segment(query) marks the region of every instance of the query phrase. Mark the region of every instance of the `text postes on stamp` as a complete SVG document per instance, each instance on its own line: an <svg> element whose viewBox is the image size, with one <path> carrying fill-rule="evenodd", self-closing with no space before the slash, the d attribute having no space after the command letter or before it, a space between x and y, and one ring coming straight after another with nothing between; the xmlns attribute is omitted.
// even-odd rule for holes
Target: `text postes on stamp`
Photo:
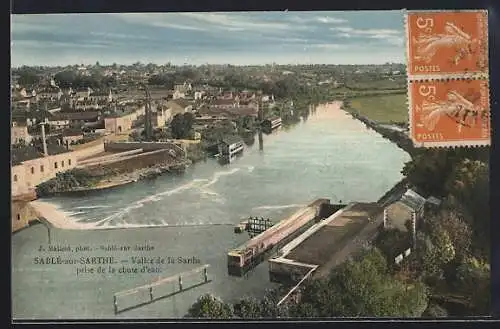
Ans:
<svg viewBox="0 0 500 329"><path fill-rule="evenodd" d="M489 89L487 80L465 79L461 80L446 80L412 81L409 84L410 128L411 137L416 147L445 147L490 145L490 122Z"/></svg>
<svg viewBox="0 0 500 329"><path fill-rule="evenodd" d="M406 22L408 57L408 72L410 76L415 77L426 75L447 74L468 74L475 75L488 73L488 54L487 11L483 10L476 11L453 11L431 12L408 12Z"/></svg>

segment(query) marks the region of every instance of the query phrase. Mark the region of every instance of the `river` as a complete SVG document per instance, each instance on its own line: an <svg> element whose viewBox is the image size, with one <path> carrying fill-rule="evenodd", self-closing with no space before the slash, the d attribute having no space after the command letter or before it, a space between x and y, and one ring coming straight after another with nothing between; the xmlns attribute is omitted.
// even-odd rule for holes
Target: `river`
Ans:
<svg viewBox="0 0 500 329"><path fill-rule="evenodd" d="M34 264L34 257L46 256L39 251L39 246L48 247L47 227L36 225L14 234L12 238L12 285L13 317L17 319L30 319L173 318L182 317L199 295L209 292L229 302L244 295L260 297L266 289L274 287L269 281L266 263L261 264L245 278L228 277L226 265L226 252L248 239L247 233L238 235L233 232L233 225L250 215L278 220L317 198L329 198L332 202L375 201L402 178L401 169L410 156L340 109L337 103L321 106L304 121L289 129L284 129L263 138L263 150L259 150L258 140L231 164L222 166L214 159L192 165L184 174L163 176L151 181L142 181L108 191L102 191L79 197L58 197L45 200L55 205L73 220L86 223L85 227L110 228L105 230L77 230L51 229L51 244L56 245L81 245L98 246L104 244L129 245L148 243L155 250L148 252L112 252L116 257L149 256L196 257L203 264L210 264L209 276L214 280L210 283L163 300L115 315L113 309L113 294L196 266L191 264L173 264L164 266L160 274L116 274L108 273L76 274L74 265L46 265ZM49 254L53 256L69 257L68 253L61 252ZM99 256L103 253L94 252L89 256Z"/></svg>

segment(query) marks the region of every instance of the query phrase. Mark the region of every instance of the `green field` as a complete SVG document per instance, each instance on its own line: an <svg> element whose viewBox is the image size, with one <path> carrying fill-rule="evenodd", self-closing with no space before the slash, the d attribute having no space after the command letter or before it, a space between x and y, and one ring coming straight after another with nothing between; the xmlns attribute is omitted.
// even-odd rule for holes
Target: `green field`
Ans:
<svg viewBox="0 0 500 329"><path fill-rule="evenodd" d="M359 112L360 114L365 116L372 120L380 123L403 122L408 122L408 117L407 94L392 94L388 95L367 96L352 98L350 100L350 108Z"/></svg>

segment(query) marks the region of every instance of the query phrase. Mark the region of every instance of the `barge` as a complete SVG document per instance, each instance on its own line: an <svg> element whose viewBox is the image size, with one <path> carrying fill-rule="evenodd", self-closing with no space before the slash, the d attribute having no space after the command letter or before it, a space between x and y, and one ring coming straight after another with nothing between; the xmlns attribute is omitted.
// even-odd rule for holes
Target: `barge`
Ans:
<svg viewBox="0 0 500 329"><path fill-rule="evenodd" d="M235 276L242 276L259 264L277 248L284 245L296 237L320 219L328 217L331 212L332 206L329 199L318 199L309 205L299 210L287 218L279 222L263 232L259 234L241 246L228 252L227 258L228 264L228 274Z"/></svg>

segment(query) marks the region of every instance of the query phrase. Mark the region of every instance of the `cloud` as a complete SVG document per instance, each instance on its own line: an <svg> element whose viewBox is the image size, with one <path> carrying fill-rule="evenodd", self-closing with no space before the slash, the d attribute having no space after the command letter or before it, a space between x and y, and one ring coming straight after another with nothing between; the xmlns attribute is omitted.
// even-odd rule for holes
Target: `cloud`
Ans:
<svg viewBox="0 0 500 329"><path fill-rule="evenodd" d="M326 44L326 43L324 44L311 44L306 46L309 47L313 48L330 49L339 49L346 48L349 46L345 44L337 44L331 43Z"/></svg>
<svg viewBox="0 0 500 329"><path fill-rule="evenodd" d="M148 40L152 40L154 39L143 35L126 34L118 33L97 32L92 31L91 30L90 35L98 37L102 37L116 39L137 39Z"/></svg>
<svg viewBox="0 0 500 329"><path fill-rule="evenodd" d="M291 22L300 23L304 24L307 23L311 23L332 24L337 24L349 22L346 19L334 17L326 16L305 16L307 17L301 16L295 16L287 15L289 16L285 16L285 19Z"/></svg>
<svg viewBox="0 0 500 329"><path fill-rule="evenodd" d="M349 39L354 38L358 38L363 37L371 39L380 40L393 45L403 45L404 40L402 36L402 31L394 29L357 29L346 26L342 27L333 27L329 29L338 32L337 36Z"/></svg>
<svg viewBox="0 0 500 329"><path fill-rule="evenodd" d="M115 15L119 18L123 20L128 23L150 26L164 28L170 28L184 30L199 31L203 31L202 27L193 26L188 24L178 23L175 22L176 20L175 16L167 14L154 13L150 14L130 13L123 13Z"/></svg>
<svg viewBox="0 0 500 329"><path fill-rule="evenodd" d="M344 23L348 21L345 19L340 18L324 17L320 17L316 20L322 23L328 24L333 23L331 24Z"/></svg>
<svg viewBox="0 0 500 329"><path fill-rule="evenodd" d="M60 47L73 49L74 48L85 48L83 49L92 48L108 48L110 43L86 43L70 42L54 41L50 41L50 46L55 48ZM47 42L43 41L35 40L14 40L10 43L12 48L21 47L34 48L43 49L47 49Z"/></svg>
<svg viewBox="0 0 500 329"><path fill-rule="evenodd" d="M383 40L391 44L396 45L403 45L404 43L404 39L402 36L392 35L374 34L376 35L370 35L370 38L375 39Z"/></svg>
<svg viewBox="0 0 500 329"><path fill-rule="evenodd" d="M159 13L147 14L142 14L129 13L125 14L118 14L120 18L131 23L146 25L157 27L170 28L185 30L202 31L209 32L214 29L220 31L254 31L267 32L284 31L292 29L302 29L305 27L298 27L286 22L276 22L260 19L257 17L241 14L211 13L186 13L164 14Z"/></svg>
<svg viewBox="0 0 500 329"><path fill-rule="evenodd" d="M338 31L343 33L347 33L353 35L401 35L402 31L397 30L393 29L355 29L351 27L333 27L329 30Z"/></svg>

